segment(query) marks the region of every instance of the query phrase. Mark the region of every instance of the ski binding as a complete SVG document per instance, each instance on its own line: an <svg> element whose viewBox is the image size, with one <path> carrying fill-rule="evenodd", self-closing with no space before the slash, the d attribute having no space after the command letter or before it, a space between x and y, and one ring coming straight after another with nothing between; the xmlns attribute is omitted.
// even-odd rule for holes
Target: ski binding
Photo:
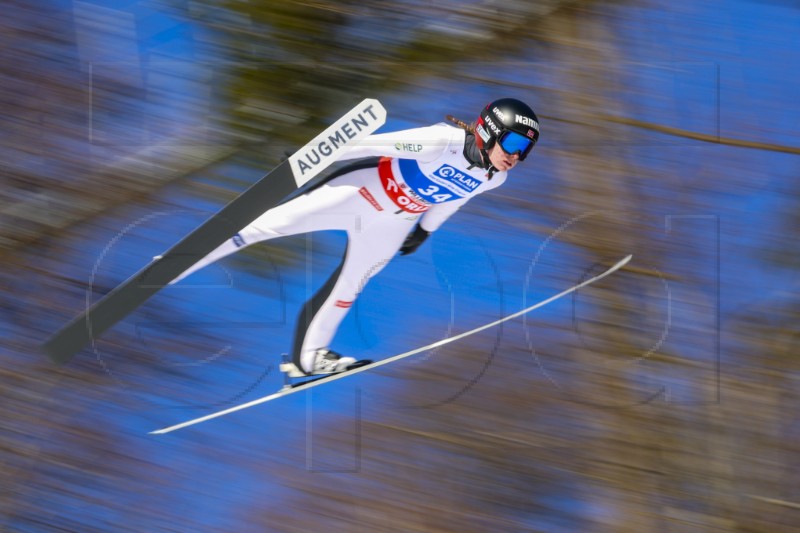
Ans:
<svg viewBox="0 0 800 533"><path fill-rule="evenodd" d="M345 373L351 370L365 366L373 363L373 361L367 359L359 360L347 366L344 371L326 374L314 374L308 375L300 369L289 359L287 354L283 354L280 366L280 371L284 373L284 389L296 387L313 381L322 380L337 375ZM291 378L299 378L304 380L299 382L292 382Z"/></svg>

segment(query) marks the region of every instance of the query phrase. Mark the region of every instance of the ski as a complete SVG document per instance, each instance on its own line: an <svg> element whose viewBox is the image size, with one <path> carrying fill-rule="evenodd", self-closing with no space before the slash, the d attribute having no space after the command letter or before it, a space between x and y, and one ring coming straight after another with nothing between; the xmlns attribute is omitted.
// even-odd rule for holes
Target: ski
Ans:
<svg viewBox="0 0 800 533"><path fill-rule="evenodd" d="M148 434L164 434L214 419L314 387L376 368L448 344L491 328L542 307L601 279L606 277L624 266L632 259L632 255L628 255L603 272L542 301L507 316L465 332L435 342L391 357L359 366L352 365L348 370L338 373L328 375L289 385L285 385L283 389L264 397L223 410L171 426L153 431Z"/></svg>
<svg viewBox="0 0 800 533"><path fill-rule="evenodd" d="M376 99L365 99L290 157L279 165L168 250L93 304L51 336L41 347L45 354L57 364L66 363L79 351L91 343L108 329L128 315L171 281L267 210L281 203L288 196L306 184L337 159L344 149L355 144L378 129L386 121L386 111Z"/></svg>

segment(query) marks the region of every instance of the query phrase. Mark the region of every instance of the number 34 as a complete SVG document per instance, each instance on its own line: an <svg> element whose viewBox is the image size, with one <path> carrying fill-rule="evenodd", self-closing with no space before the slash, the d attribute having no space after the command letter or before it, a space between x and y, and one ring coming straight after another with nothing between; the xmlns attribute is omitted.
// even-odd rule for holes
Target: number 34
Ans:
<svg viewBox="0 0 800 533"><path fill-rule="evenodd" d="M432 197L436 203L438 203L446 201L452 197L452 195L448 193L434 194L441 189L439 186L431 184L428 188L418 190L419 194L424 195L422 196Z"/></svg>

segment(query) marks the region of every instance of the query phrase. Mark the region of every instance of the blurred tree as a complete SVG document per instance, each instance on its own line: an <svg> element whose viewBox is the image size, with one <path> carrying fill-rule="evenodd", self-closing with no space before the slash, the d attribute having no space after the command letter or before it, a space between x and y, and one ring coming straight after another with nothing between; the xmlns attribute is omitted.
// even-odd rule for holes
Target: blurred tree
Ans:
<svg viewBox="0 0 800 533"><path fill-rule="evenodd" d="M313 2L223 2L224 11L209 8L195 12L197 19L212 29L215 44L229 53L225 71L230 78L223 91L232 125L257 142L278 137L292 143L302 142L327 123L331 114L336 114L367 95L394 93L423 82L426 78L444 76L471 61L495 60L499 48L503 58L513 57L541 38L540 33L527 30L541 19L542 13L556 8L564 2L525 3L515 2L495 8L472 2L460 3L421 4L417 2L368 2L320 0Z"/></svg>
<svg viewBox="0 0 800 533"><path fill-rule="evenodd" d="M736 487L736 492L728 496L726 512L736 519L741 531L796 531L800 520L800 416L800 359L796 356L800 340L797 325L800 320L800 307L797 296L800 285L796 267L800 264L797 203L800 191L795 182L784 183L776 180L775 189L779 196L773 231L765 232L750 253L757 257L761 271L771 273L760 278L762 290L728 320L730 325L726 330L732 333L723 368L723 395L720 434L726 437L715 451L725 463L731 486Z"/></svg>

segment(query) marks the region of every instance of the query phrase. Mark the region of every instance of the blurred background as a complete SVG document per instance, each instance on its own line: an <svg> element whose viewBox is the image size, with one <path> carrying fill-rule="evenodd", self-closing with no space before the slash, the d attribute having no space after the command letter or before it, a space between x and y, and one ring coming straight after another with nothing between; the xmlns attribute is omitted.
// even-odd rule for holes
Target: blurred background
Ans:
<svg viewBox="0 0 800 533"><path fill-rule="evenodd" d="M0 530L18 532L195 531L578 532L800 532L800 434L797 344L798 302L798 80L800 12L794 2L656 0L580 1L377 1L6 0L0 20L0 258L0 391ZM165 289L62 368L49 363L38 346L64 323L176 242L364 97L379 98L390 114L383 131L433 124L449 113L470 123L489 100L508 96L523 99L537 111L543 129L540 144L503 186L470 202L414 255L396 258L363 292L332 347L346 355L382 359L488 323L551 296L632 252L631 265L599 283L530 314L437 350L168 435L150 436L150 431L270 394L281 387L280 354L289 350L298 309L338 264L345 237L336 233L282 239L254 246L195 275L192 283Z"/></svg>

